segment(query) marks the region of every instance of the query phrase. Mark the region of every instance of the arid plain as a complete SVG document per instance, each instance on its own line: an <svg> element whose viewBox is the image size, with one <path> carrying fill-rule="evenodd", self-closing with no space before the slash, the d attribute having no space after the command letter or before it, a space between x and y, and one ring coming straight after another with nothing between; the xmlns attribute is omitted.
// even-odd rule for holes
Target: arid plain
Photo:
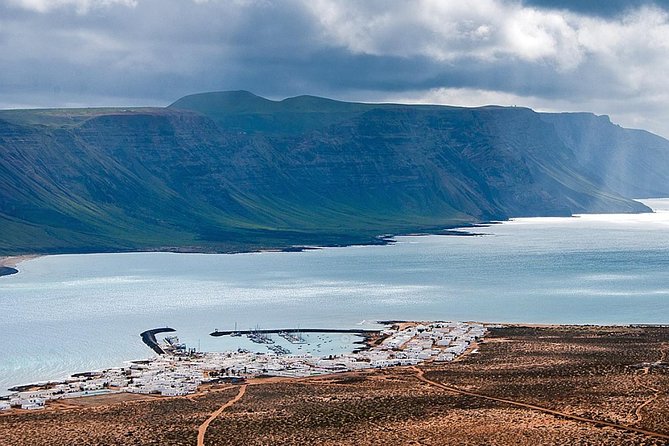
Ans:
<svg viewBox="0 0 669 446"><path fill-rule="evenodd" d="M186 397L165 398L128 395L82 398L54 404L40 413L14 412L0 416L0 445L172 445L381 444L546 445L656 445L669 444L669 327L509 326L491 329L477 352L445 365L430 364L299 379L255 379L245 384L203 388L199 393Z"/></svg>

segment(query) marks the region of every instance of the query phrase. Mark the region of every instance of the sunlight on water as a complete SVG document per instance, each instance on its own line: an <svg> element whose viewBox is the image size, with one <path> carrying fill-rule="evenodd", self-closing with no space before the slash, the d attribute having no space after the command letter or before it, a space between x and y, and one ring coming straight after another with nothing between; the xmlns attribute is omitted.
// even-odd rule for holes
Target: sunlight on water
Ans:
<svg viewBox="0 0 669 446"><path fill-rule="evenodd" d="M224 255L149 253L46 256L20 264L21 273L0 278L0 328L4 336L0 348L0 388L41 379L64 377L73 372L116 365L123 361L151 355L138 336L145 329L168 325L177 329L182 341L209 351L251 346L244 337L234 340L207 336L214 329L261 327L356 327L362 320L407 319L437 319L551 323L669 323L669 200L644 200L657 213L620 215L583 215L570 218L522 218L475 230L486 235L478 237L427 236L421 237L399 237L397 245L322 249L300 253L274 253ZM349 348L353 338L312 339L322 355Z"/></svg>

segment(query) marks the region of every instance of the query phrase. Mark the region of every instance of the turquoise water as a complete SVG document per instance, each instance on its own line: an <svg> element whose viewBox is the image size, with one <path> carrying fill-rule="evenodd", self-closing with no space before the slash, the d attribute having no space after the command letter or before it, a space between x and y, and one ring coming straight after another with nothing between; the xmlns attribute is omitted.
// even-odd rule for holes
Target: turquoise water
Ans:
<svg viewBox="0 0 669 446"><path fill-rule="evenodd" d="M485 236L467 237L440 236L400 237L397 244L389 246L331 248L300 253L263 253L228 255L148 253L47 256L21 263L19 274L0 278L0 391L12 385L65 376L74 372L100 368L151 355L138 336L142 330L166 325L176 328L182 341L205 350L224 350L235 346L233 339L213 338L206 334L216 329L260 327L354 327L385 319L438 319L541 323L669 323L669 199L645 201L658 212L635 215L590 215L567 218L524 218L476 230ZM348 347L350 337L312 339L324 355Z"/></svg>

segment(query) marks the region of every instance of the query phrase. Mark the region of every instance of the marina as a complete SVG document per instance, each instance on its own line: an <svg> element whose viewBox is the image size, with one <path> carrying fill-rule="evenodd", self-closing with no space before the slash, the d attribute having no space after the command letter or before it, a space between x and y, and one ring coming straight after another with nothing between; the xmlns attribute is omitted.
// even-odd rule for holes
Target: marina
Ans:
<svg viewBox="0 0 669 446"><path fill-rule="evenodd" d="M305 338L298 332L281 331L277 334L288 341L293 344L306 344L307 342Z"/></svg>
<svg viewBox="0 0 669 446"><path fill-rule="evenodd" d="M239 333L240 334L246 334L247 338L253 342L259 344L274 344L274 340L267 334L263 332L257 330L252 331L240 333L241 332L233 333L230 335Z"/></svg>
<svg viewBox="0 0 669 446"><path fill-rule="evenodd" d="M261 339L268 340L267 336L262 336L265 335L273 334L284 335L281 337L288 337L292 339L299 339L299 336L292 334L295 333L317 333L340 334L366 335L378 332L378 330L368 329L341 329L319 328L313 328L299 329L295 328L291 329L281 328L283 329L257 329L242 331L224 331L216 330L209 334L214 337L227 336L234 336L235 334L251 336Z"/></svg>
<svg viewBox="0 0 669 446"><path fill-rule="evenodd" d="M26 385L12 389L13 393L0 400L0 410L43 410L48 401L125 392L166 396L180 396L196 393L202 385L224 382L240 383L252 378L265 377L307 377L375 368L416 365L425 362L450 362L475 347L477 342L482 340L487 330L483 324L459 322L407 322L386 327L378 331L364 330L369 339L365 349L338 355L321 356L308 354L294 354L280 345L269 345L270 352L254 352L242 349L225 352L201 352L183 345L175 335L166 336L158 346L162 352L149 359L130 362L126 365L92 372L78 373L65 380ZM176 330L165 327L141 332L142 339L148 339L147 345L155 352L153 341L157 333L172 333ZM266 334L283 330L264 330Z"/></svg>

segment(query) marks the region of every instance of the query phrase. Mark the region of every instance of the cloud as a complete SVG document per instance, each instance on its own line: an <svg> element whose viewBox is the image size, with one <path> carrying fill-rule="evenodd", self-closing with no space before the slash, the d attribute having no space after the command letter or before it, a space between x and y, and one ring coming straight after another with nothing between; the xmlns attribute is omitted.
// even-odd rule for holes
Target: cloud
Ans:
<svg viewBox="0 0 669 446"><path fill-rule="evenodd" d="M512 58L527 61L551 62L560 68L568 69L578 65L583 56L577 32L562 13L522 7L516 3L507 4L492 0L483 0L475 2L447 2L436 0L424 0L420 2L421 7L416 8L416 2L395 2L396 8L384 8L382 3L348 1L335 3L322 0L316 0L308 3L315 19L321 24L324 35L336 45L345 47L355 54L382 55L391 55L403 57L424 56L441 62L453 62L463 58L474 58L491 62Z"/></svg>
<svg viewBox="0 0 669 446"><path fill-rule="evenodd" d="M353 1L299 0L13 0L0 4L0 52L3 56L3 69L0 73L0 106L19 105L46 106L167 104L185 94L209 90L246 89L273 99L306 93L362 101L404 100L469 105L491 103L526 105L545 110L582 110L611 115L615 121L627 126L644 127L669 137L669 114L664 73L669 72L669 20L666 9L657 2L627 2L480 0L473 2L438 0Z"/></svg>
<svg viewBox="0 0 669 446"><path fill-rule="evenodd" d="M72 7L80 14L85 14L91 9L107 7L116 4L133 7L137 5L137 0L7 0L14 6L41 13L45 13L56 9Z"/></svg>
<svg viewBox="0 0 669 446"><path fill-rule="evenodd" d="M563 9L529 7L520 3L486 0L472 3L425 0L415 9L415 2L395 2L392 10L370 2L340 2L314 1L309 6L330 43L354 54L378 58L423 59L426 63L418 62L415 76L404 83L406 91L424 89L415 99L423 103L444 96L444 92L468 92L492 102L497 98L512 98L513 102L528 105L543 104L542 109L555 109L558 104L573 110L596 106L593 111L612 114L628 125L645 124L668 135L667 128L647 112L649 119L640 119L643 110L657 110L659 104L665 103L664 75L669 67L669 21L665 10L652 4L634 8L626 7L623 14L611 17L609 9L602 14L578 14L563 1ZM448 93L447 97L464 97Z"/></svg>
<svg viewBox="0 0 669 446"><path fill-rule="evenodd" d="M666 12L658 8L646 7L630 10L628 15L610 20L578 15L570 12L524 7L518 3L487 0L472 2L452 2L437 0L407 1L393 2L394 8L383 8L384 2L331 1L313 0L307 6L321 26L321 32L332 45L345 48L354 54L407 57L424 56L437 61L451 63L464 59L475 59L495 64L509 59L550 65L559 70L570 70L576 68L587 58L618 53L622 56L631 51L638 55L639 48L646 50L661 50L655 54L662 57L666 55L667 19ZM642 42L649 31L654 38L649 42ZM644 63L640 56L634 61Z"/></svg>

